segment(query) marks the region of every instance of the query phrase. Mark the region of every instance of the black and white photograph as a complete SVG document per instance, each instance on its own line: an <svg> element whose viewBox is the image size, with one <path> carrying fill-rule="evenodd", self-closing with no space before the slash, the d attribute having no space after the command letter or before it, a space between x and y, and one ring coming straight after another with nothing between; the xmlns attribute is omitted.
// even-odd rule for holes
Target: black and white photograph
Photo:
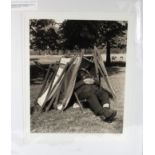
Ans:
<svg viewBox="0 0 155 155"><path fill-rule="evenodd" d="M122 20L104 20L62 19L64 20L56 19L31 18L33 19L29 19L29 61L30 77L29 81L30 95L30 132L33 133L123 133L125 93L126 62L128 31L128 21Z"/></svg>

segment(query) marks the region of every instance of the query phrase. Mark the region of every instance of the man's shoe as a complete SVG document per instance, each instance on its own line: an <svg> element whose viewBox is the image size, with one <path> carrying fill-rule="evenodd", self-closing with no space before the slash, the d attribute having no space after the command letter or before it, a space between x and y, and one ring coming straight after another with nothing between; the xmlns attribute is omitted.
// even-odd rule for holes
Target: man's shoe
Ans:
<svg viewBox="0 0 155 155"><path fill-rule="evenodd" d="M117 114L117 111L115 109L112 114L110 114L112 115L104 119L106 120L103 121L111 123L114 119Z"/></svg>
<svg viewBox="0 0 155 155"><path fill-rule="evenodd" d="M111 123L114 119L117 114L117 111L115 110L110 110L109 108L109 112L108 109L106 109L106 113L108 110L108 114L107 112L108 115L107 116L103 115L105 116L100 116L101 119L106 122Z"/></svg>

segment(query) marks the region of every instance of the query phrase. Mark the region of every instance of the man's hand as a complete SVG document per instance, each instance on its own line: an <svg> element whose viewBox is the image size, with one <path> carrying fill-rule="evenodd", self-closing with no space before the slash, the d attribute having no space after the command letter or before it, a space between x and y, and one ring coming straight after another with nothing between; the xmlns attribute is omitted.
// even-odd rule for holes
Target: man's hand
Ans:
<svg viewBox="0 0 155 155"><path fill-rule="evenodd" d="M85 84L94 84L95 82L95 80L91 78L87 78L83 80Z"/></svg>

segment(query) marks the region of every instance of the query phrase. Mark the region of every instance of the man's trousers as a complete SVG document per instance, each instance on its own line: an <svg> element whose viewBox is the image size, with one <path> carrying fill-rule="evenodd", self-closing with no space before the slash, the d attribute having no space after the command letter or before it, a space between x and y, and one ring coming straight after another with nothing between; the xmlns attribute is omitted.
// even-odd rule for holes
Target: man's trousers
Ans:
<svg viewBox="0 0 155 155"><path fill-rule="evenodd" d="M97 87L99 86L93 85L84 85L82 86L76 90L76 92L80 100L86 99L90 108L95 114L100 116L103 115L107 115L109 114L105 114L107 113L107 109L106 112L103 107L103 106L105 103L109 103L109 93L105 90L102 88Z"/></svg>

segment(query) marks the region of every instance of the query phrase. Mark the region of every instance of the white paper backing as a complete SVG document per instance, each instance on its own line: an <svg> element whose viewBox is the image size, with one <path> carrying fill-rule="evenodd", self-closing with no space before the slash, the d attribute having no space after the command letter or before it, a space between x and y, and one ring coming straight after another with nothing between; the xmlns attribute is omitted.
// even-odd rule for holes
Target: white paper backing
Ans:
<svg viewBox="0 0 155 155"><path fill-rule="evenodd" d="M139 0L94 0L90 1L86 0L85 1L79 0L78 1L72 0L66 0L62 1L58 0L38 0L38 10L34 12L12 11L12 84L13 82L12 89L12 154L15 155L33 155L35 154L40 155L47 154L45 155L58 154L98 154L98 153L111 155L115 154L124 155L142 155L142 2ZM27 52L28 44L27 22L29 18L34 16L39 18L41 17L52 18L61 18L66 17L70 18L105 19L127 19L129 24L128 31L127 56L126 78L124 114L124 127L123 134L29 134L29 117L27 114L29 105L25 104L29 99L29 75L28 71L29 63L29 53Z"/></svg>

